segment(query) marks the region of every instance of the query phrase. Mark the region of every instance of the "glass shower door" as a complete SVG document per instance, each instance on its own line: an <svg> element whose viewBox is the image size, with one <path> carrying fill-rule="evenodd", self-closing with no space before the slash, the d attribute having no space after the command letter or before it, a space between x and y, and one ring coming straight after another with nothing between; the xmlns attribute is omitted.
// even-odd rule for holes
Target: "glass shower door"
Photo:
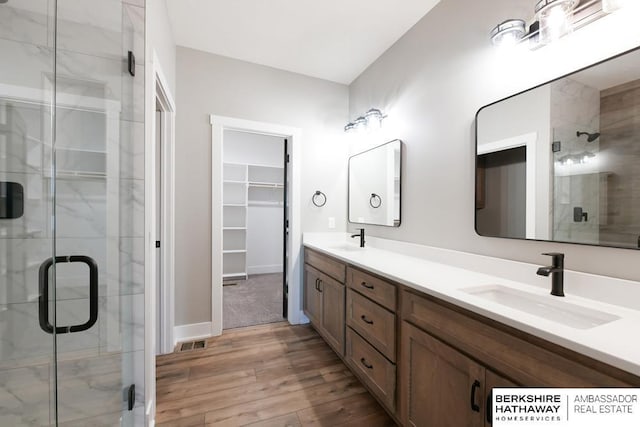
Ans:
<svg viewBox="0 0 640 427"><path fill-rule="evenodd" d="M142 425L144 418L144 277L143 72L129 73L129 50L138 57L138 70L144 55L144 9L118 0L12 0L0 5L0 54L7 59L0 67L0 344L0 425Z"/></svg>
<svg viewBox="0 0 640 427"><path fill-rule="evenodd" d="M43 260L54 257L52 216L53 196L50 178L53 165L44 155L45 146L51 147L54 109L54 96L55 54L49 43L55 10L50 2L40 0L0 4L0 55L3 59L0 68L0 426L47 425L55 423L55 406L52 397L55 393L55 336L42 332L39 326L39 267Z"/></svg>

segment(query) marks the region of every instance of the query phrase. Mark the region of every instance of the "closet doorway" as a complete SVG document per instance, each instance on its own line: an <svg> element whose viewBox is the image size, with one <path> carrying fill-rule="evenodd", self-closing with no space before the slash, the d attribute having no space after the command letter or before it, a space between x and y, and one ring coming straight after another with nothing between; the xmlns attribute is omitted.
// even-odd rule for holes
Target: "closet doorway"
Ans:
<svg viewBox="0 0 640 427"><path fill-rule="evenodd" d="M212 134L212 335L220 335L223 329L287 320L294 325L304 320L301 309L301 284L300 260L301 237L299 195L300 176L299 163L301 140L299 128L218 116L211 116Z"/></svg>
<svg viewBox="0 0 640 427"><path fill-rule="evenodd" d="M225 130L223 152L223 231L222 235L223 249L223 330L281 321L286 319L285 268L285 222L287 138L237 130Z"/></svg>

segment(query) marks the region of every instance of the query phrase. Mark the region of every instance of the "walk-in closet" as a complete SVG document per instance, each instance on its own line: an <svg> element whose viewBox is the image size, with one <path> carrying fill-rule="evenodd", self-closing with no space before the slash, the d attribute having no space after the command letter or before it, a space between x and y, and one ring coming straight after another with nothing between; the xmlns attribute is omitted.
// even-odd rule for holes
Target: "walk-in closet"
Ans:
<svg viewBox="0 0 640 427"><path fill-rule="evenodd" d="M285 177L284 161L285 143L284 138L239 131L225 131L223 153L223 325L224 329L274 322L282 320L283 282L283 236Z"/></svg>

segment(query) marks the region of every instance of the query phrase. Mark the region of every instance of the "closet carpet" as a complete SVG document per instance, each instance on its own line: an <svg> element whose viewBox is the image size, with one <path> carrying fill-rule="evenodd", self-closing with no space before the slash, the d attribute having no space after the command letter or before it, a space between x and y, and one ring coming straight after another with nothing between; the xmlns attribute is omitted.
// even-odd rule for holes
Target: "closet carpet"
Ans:
<svg viewBox="0 0 640 427"><path fill-rule="evenodd" d="M277 322L284 320L282 316L282 308L283 294L281 273L270 274L250 275L248 280L241 280L226 282L235 284L223 286L223 329L228 329Z"/></svg>

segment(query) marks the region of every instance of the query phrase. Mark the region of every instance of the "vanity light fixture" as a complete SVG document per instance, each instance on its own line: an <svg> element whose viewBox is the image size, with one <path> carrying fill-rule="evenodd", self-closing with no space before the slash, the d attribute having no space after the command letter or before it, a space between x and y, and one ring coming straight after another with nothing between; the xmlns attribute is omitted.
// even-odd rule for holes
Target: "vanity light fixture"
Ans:
<svg viewBox="0 0 640 427"><path fill-rule="evenodd" d="M360 132L364 130L367 126L367 121L365 117L364 116L360 116L354 121L355 129L356 131Z"/></svg>
<svg viewBox="0 0 640 427"><path fill-rule="evenodd" d="M355 131L360 132L365 130L373 130L381 128L382 120L386 117L380 110L375 108L371 108L362 116L360 116L352 122L349 122L344 128L344 132L351 132Z"/></svg>
<svg viewBox="0 0 640 427"><path fill-rule="evenodd" d="M581 153L575 154L568 154L558 159L559 164L565 166L570 166L576 164L584 164L589 163L597 156L593 153L585 151Z"/></svg>
<svg viewBox="0 0 640 427"><path fill-rule="evenodd" d="M580 0L539 0L535 6L535 14L540 26L540 31L539 42L544 44L556 40L572 31L573 27L571 19L574 11Z"/></svg>
<svg viewBox="0 0 640 427"><path fill-rule="evenodd" d="M527 41L531 50L549 43L573 31L574 27L579 28L617 9L633 4L639 4L638 0L536 0L533 10L534 15L530 20L514 19L509 19L494 27L490 33L490 40L494 46L516 45ZM530 24L527 29L527 22Z"/></svg>
<svg viewBox="0 0 640 427"><path fill-rule="evenodd" d="M346 132L350 132L355 130L355 124L353 122L349 122L346 126L345 124L344 131Z"/></svg>
<svg viewBox="0 0 640 427"><path fill-rule="evenodd" d="M527 33L525 21L520 19L509 19L494 27L490 34L491 41L494 46L511 46L516 44L525 37L526 33Z"/></svg>
<svg viewBox="0 0 640 427"><path fill-rule="evenodd" d="M384 117L381 111L375 108L371 108L366 112L364 117L366 121L366 125L368 129L372 129L373 130L381 128L382 122Z"/></svg>

